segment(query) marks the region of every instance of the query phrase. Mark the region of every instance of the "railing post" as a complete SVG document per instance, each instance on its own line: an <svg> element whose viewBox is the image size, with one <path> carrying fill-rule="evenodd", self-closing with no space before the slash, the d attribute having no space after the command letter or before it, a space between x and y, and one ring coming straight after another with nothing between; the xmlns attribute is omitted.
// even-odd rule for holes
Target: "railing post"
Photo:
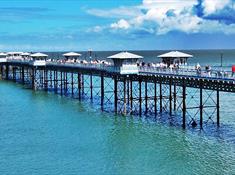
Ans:
<svg viewBox="0 0 235 175"><path fill-rule="evenodd" d="M203 126L203 93L202 80L200 80L200 107L199 105L200 111L200 127L202 130Z"/></svg>

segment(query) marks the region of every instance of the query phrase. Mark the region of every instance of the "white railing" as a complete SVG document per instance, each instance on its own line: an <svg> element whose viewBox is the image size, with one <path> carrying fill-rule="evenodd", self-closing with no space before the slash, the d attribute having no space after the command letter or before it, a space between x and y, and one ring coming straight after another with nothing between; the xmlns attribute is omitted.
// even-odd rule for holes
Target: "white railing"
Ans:
<svg viewBox="0 0 235 175"><path fill-rule="evenodd" d="M123 74L156 74L176 76L197 77L208 78L212 78L235 81L235 72L233 76L231 71L226 71L213 69L209 71L204 70L198 71L194 69L192 68L194 67L176 68L166 68L147 66L140 66L138 67L134 66L132 67L128 66L124 66L120 68L119 67L115 67L112 65L102 64L82 63L63 63L52 61L48 61L47 60L46 65L63 66L68 67L92 69L108 71L109 72L115 72ZM33 61L18 59L8 59L7 62L14 62L27 63L29 64Z"/></svg>
<svg viewBox="0 0 235 175"><path fill-rule="evenodd" d="M201 70L201 71L190 68L177 68L173 69L167 68L163 68L157 67L159 68L153 67L139 67L139 73L144 74L157 74L174 75L186 76L195 77L211 78L222 79L226 79L235 80L235 72L234 74L234 78L231 71L215 70L205 71L207 70Z"/></svg>

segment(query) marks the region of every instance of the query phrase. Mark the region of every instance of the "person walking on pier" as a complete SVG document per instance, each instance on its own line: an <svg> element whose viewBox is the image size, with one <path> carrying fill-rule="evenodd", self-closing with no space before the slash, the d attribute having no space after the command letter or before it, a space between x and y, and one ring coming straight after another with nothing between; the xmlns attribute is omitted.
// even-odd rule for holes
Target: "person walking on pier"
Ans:
<svg viewBox="0 0 235 175"><path fill-rule="evenodd" d="M233 65L232 68L232 77L234 77L235 73L235 65Z"/></svg>
<svg viewBox="0 0 235 175"><path fill-rule="evenodd" d="M208 65L205 67L208 77L211 77L211 67Z"/></svg>
<svg viewBox="0 0 235 175"><path fill-rule="evenodd" d="M201 67L199 63L197 63L197 65L195 67L197 74L197 76L201 76Z"/></svg>

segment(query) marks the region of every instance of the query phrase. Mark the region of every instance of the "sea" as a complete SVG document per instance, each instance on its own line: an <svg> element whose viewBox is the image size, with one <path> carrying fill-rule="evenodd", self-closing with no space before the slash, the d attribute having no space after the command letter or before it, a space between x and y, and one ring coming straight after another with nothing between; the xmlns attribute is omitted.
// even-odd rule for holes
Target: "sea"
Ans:
<svg viewBox="0 0 235 175"><path fill-rule="evenodd" d="M211 126L205 126L204 130L189 128L184 130L179 126L173 126L168 122L162 122L158 120L153 120L146 117L115 115L113 113L103 112L92 103L50 93L43 91L33 91L15 83L2 80L0 82L0 175L78 175L86 174L125 175L140 174L173 175L177 174L182 175L194 174L204 175L208 174L217 175L235 175L235 94L227 93L221 93L221 127ZM230 70L232 65L235 65L235 50L188 50L184 52L194 55L194 58L189 59L189 64L194 65L198 63L203 66L209 65L223 69ZM142 55L145 62L159 62L158 55L168 51L131 51L134 53ZM99 59L101 60L119 51L111 51L107 52L82 52L82 59ZM47 53L50 58L58 59L62 58L62 52Z"/></svg>

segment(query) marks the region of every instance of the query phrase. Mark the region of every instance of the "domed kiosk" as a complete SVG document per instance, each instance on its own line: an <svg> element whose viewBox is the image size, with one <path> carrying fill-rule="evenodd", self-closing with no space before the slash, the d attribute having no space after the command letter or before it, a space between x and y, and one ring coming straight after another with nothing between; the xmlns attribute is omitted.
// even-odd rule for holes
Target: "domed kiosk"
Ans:
<svg viewBox="0 0 235 175"><path fill-rule="evenodd" d="M114 66L114 70L115 72L119 72L121 74L138 74L138 69L137 62L138 60L143 58L143 57L132 53L126 52L121 52L119 53L108 57L108 59L112 59L113 61Z"/></svg>

